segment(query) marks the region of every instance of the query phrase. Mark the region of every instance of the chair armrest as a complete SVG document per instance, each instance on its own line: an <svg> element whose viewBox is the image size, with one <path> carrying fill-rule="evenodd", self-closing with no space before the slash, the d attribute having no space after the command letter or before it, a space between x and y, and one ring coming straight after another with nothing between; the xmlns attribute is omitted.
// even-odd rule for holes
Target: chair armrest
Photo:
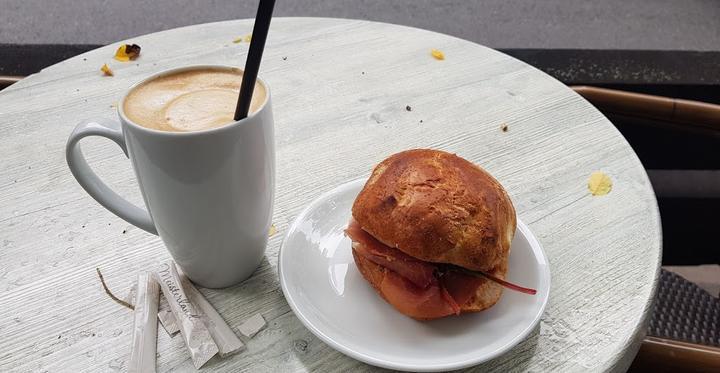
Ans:
<svg viewBox="0 0 720 373"><path fill-rule="evenodd" d="M631 367L630 371L635 372L666 372L680 371L685 372L720 372L720 348L677 341L653 337L647 337L643 342L637 356Z"/></svg>
<svg viewBox="0 0 720 373"><path fill-rule="evenodd" d="M0 75L0 90L9 86L15 83L23 78L24 77L18 76L6 76Z"/></svg>
<svg viewBox="0 0 720 373"><path fill-rule="evenodd" d="M676 124L682 124L687 126L720 131L720 105L688 100L671 98L589 86L571 86L575 91L601 110L605 112L643 118L659 120Z"/></svg>

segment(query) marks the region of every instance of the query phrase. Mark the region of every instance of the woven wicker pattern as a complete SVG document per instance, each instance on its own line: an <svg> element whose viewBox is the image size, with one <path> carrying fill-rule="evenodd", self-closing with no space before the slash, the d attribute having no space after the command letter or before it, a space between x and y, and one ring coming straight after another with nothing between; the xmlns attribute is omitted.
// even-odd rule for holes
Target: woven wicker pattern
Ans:
<svg viewBox="0 0 720 373"><path fill-rule="evenodd" d="M662 270L656 302L649 326L648 335L693 343L720 347L720 299L714 297L698 286L680 276L666 270Z"/></svg>

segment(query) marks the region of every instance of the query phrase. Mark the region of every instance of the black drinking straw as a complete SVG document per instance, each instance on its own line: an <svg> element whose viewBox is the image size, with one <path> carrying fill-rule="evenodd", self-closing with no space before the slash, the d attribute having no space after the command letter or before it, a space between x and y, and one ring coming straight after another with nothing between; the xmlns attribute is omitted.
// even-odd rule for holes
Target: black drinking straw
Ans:
<svg viewBox="0 0 720 373"><path fill-rule="evenodd" d="M273 11L275 0L260 0L258 9L253 29L252 37L247 57L237 104L234 119L239 120L247 117L251 102L253 92L259 69Z"/></svg>

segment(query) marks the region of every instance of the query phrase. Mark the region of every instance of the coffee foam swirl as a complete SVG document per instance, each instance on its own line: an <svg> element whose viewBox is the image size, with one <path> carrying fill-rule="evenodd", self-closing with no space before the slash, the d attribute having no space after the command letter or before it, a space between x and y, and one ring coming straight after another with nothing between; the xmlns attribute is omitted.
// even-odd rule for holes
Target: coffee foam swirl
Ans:
<svg viewBox="0 0 720 373"><path fill-rule="evenodd" d="M129 93L124 102L123 110L128 119L141 126L162 131L180 132L197 131L220 127L232 123L239 89L242 79L242 72L238 69L231 70L217 69L203 69L175 73L157 78L138 86ZM266 100L266 92L264 86L256 82L249 113L256 112Z"/></svg>

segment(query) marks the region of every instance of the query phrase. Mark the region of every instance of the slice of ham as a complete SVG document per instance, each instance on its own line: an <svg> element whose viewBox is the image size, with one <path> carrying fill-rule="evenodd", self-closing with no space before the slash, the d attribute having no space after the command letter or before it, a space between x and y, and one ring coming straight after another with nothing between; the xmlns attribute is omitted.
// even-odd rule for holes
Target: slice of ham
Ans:
<svg viewBox="0 0 720 373"><path fill-rule="evenodd" d="M436 276L438 268L436 264L423 261L408 255L397 249L387 246L362 229L355 220L351 220L346 233L353 240L353 249L364 258L374 263L390 270L380 284L381 290L391 303L402 312L417 318L434 318L460 313L461 307L475 292L483 280L469 275L455 272L443 275L439 282Z"/></svg>
<svg viewBox="0 0 720 373"><path fill-rule="evenodd" d="M455 314L459 314L460 309L454 301L448 301L443 293L444 289L438 284L431 285L424 289L419 288L406 279L395 272L391 270L387 272L380 285L380 291L387 300L391 304L401 312L411 317L419 319L429 319L438 318Z"/></svg>
<svg viewBox="0 0 720 373"><path fill-rule="evenodd" d="M436 270L436 266L430 263L419 260L408 255L397 249L387 246L362 229L356 221L352 220L350 223L346 232L353 242L353 248L363 257L374 263L389 269L395 272L408 280L413 284L422 289L426 288L432 284L436 284L437 280L434 274Z"/></svg>
<svg viewBox="0 0 720 373"><path fill-rule="evenodd" d="M462 305L466 303L476 293L478 288L482 285L485 279L469 275L455 271L445 271L440 279L440 282L442 286L457 304Z"/></svg>
<svg viewBox="0 0 720 373"><path fill-rule="evenodd" d="M443 285L440 285L440 289L443 297L446 302L451 306L455 315L459 315L461 312L461 307L456 300L448 291Z"/></svg>
<svg viewBox="0 0 720 373"><path fill-rule="evenodd" d="M485 281L493 281L507 288L529 294L535 294L535 290L518 286L483 272L473 272L465 269L423 261L408 255L396 248L385 245L363 229L353 218L345 232L353 242L353 250L365 259L388 270L379 285L382 293L391 304L405 314L420 319L428 319L460 314L462 305L469 301Z"/></svg>

